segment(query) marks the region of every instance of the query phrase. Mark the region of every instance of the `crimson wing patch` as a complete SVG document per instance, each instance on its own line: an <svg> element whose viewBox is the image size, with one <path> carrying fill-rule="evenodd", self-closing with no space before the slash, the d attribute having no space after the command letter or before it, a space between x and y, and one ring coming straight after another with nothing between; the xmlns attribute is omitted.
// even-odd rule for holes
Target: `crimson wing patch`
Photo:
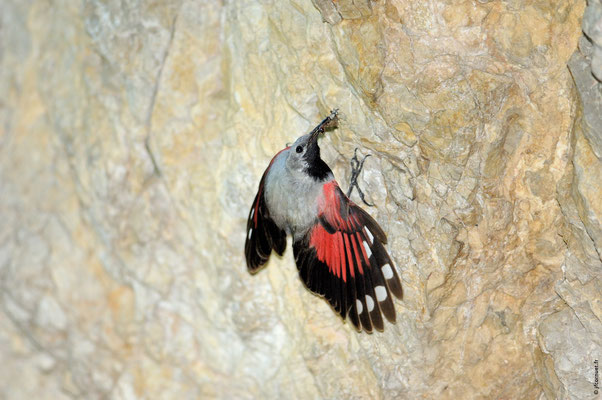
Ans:
<svg viewBox="0 0 602 400"><path fill-rule="evenodd" d="M247 236L245 246L245 255L248 269L251 273L255 273L262 266L266 263L273 249L281 256L286 248L286 235L285 231L277 227L274 221L270 218L264 195L264 185L265 173L260 183L258 191L250 211L247 224Z"/></svg>
<svg viewBox="0 0 602 400"><path fill-rule="evenodd" d="M384 327L382 314L393 324L396 317L391 294L401 299L403 294L399 278L393 264L384 247L387 241L385 234L373 218L350 200L340 189L335 180L325 184L323 198L319 205L319 215L315 225L304 237L293 244L294 255L300 276L308 288L317 294L324 296L344 320L348 316L356 328L371 332L373 328L382 331Z"/></svg>

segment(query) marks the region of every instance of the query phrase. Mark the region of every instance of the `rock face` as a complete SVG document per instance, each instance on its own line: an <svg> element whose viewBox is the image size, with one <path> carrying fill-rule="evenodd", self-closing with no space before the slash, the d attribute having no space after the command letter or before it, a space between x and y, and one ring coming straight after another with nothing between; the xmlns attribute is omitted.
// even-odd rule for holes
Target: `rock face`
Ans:
<svg viewBox="0 0 602 400"><path fill-rule="evenodd" d="M10 0L0 3L0 360L0 398L433 398L594 399L594 361L602 356L602 163L601 86L599 82L600 4L592 0L582 24L584 1L456 1L366 0L216 1ZM368 209L390 237L388 248L404 283L405 299L396 303L398 322L379 334L358 333L334 314L327 303L306 291L298 277L290 248L255 277L247 273L243 254L246 218L261 175L273 154L316 124L334 106L341 110L340 128L321 139L322 154L345 188L355 146L368 157L360 183L376 207Z"/></svg>

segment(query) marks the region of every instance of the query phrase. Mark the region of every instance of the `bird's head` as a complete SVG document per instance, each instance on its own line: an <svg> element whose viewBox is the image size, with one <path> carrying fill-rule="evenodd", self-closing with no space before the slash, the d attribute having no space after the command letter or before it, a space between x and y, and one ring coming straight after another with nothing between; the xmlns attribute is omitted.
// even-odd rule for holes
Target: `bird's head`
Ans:
<svg viewBox="0 0 602 400"><path fill-rule="evenodd" d="M308 134L299 137L290 147L289 153L286 162L287 167L290 171L301 172L308 174L317 180L323 180L330 171L328 167L320 157L320 149L318 145L318 136L327 129L336 127L338 119L338 110L336 109Z"/></svg>

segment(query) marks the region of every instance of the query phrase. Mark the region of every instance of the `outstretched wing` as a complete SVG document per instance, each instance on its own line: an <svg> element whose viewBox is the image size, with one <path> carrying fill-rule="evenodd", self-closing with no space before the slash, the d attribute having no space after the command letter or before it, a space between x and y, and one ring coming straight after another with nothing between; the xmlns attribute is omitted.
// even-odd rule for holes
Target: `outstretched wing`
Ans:
<svg viewBox="0 0 602 400"><path fill-rule="evenodd" d="M270 217L268 208L265 201L264 192L264 183L267 170L260 182L257 194L253 202L249 215L247 225L247 236L245 246L245 255L249 272L254 273L262 266L266 263L273 249L281 256L286 248L286 234L284 230L280 229Z"/></svg>
<svg viewBox="0 0 602 400"><path fill-rule="evenodd" d="M374 219L362 209L351 201L340 189L335 180L324 184L323 197L319 203L319 213L317 222L302 239L296 241L293 246L296 263L301 277L309 289L318 294L324 296L344 320L347 315L358 330L364 329L369 332L374 328L382 331L384 327L382 313L391 322L395 322L395 312L391 294L401 299L403 294L401 284L393 264L384 247L386 236Z"/></svg>

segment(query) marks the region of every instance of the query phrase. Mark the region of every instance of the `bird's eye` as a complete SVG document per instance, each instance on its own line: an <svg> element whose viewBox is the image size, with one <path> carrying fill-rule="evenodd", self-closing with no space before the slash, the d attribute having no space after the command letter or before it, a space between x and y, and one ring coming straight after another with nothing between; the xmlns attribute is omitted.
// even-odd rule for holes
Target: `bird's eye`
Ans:
<svg viewBox="0 0 602 400"><path fill-rule="evenodd" d="M296 152L299 153L301 153L303 151L303 147L301 146L297 146L296 148Z"/></svg>

